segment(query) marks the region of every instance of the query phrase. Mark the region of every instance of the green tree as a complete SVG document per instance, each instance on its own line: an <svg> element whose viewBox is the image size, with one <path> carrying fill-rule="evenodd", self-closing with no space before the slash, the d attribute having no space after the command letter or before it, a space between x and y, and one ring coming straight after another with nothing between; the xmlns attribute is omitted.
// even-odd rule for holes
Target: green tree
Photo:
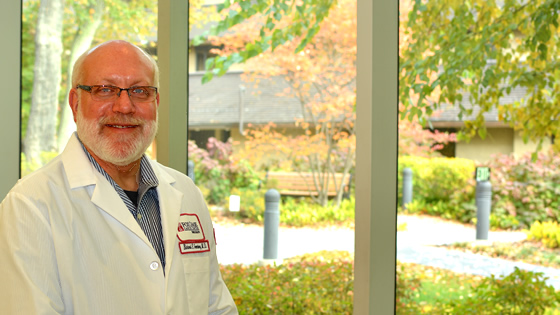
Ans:
<svg viewBox="0 0 560 315"><path fill-rule="evenodd" d="M38 9L37 22L37 29L35 33L35 56L33 68L34 75L33 90L26 133L23 145L23 150L28 161L38 160L41 151L52 151L56 149L55 135L58 95L61 79L60 69L61 55L63 50L62 43L62 20L64 5L64 0L41 1Z"/></svg>
<svg viewBox="0 0 560 315"><path fill-rule="evenodd" d="M218 6L218 12L224 17L205 34L195 39L194 46L198 45L205 41L207 37L220 35L237 25L249 20L256 16L262 17L263 24L257 28L259 36L248 42L244 43L243 48L228 55L222 55L208 60L206 69L212 69L203 76L203 82L207 82L215 76L220 76L226 73L230 66L237 63L242 63L270 49L273 51L278 47L288 42L297 42L295 53L301 52L319 31L321 22L327 17L331 9L337 4L339 0L300 0L296 1L244 0L225 0L223 4Z"/></svg>
<svg viewBox="0 0 560 315"><path fill-rule="evenodd" d="M483 138L486 134L484 114L494 109L498 110L499 118L521 132L523 139L542 142L545 137L560 137L560 106L560 82L558 22L560 0L507 0L503 1L473 0L458 1L440 0L415 0L405 26L411 39L407 50L402 53L400 60L400 98L405 106L402 116L426 118L434 110L455 104L460 110L459 117L466 121L462 136L469 138L477 133ZM522 100L514 100L506 98L514 88L522 89L526 93ZM462 105L466 99L475 106L471 108ZM560 149L560 142L556 141L555 148Z"/></svg>
<svg viewBox="0 0 560 315"><path fill-rule="evenodd" d="M53 16L53 10L42 19L37 17L41 15L41 10L57 1L28 0L23 2L23 23L22 48L24 55L22 66L23 80L22 105L22 132L24 136L24 152L31 167L36 167L43 163L39 158L42 152L48 151L53 152L63 147L74 128L71 112L68 108L66 97L71 87L72 68L76 59L91 46L109 39L123 39L144 47L155 53L157 24L157 0L90 0L60 1L57 11L59 15ZM216 17L214 7L203 7L203 0L191 0L189 4L190 16L190 24L195 25ZM53 28L43 22L47 18L49 23L55 23L62 30L55 35L49 36L49 43L58 43L57 49L44 49L34 42L42 43L46 41L38 41L40 35ZM52 61L43 68L36 66L41 59L33 56L40 51L43 59L47 58ZM47 102L44 90L53 92ZM49 75L43 75L44 71L37 75L38 70L45 68ZM41 89L35 86L49 85L49 88ZM65 93L58 93L59 89Z"/></svg>

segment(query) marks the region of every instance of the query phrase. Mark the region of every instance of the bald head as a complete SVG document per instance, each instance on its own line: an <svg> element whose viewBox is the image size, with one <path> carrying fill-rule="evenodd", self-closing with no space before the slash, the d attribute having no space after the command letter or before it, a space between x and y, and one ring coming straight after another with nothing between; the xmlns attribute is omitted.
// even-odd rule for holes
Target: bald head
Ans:
<svg viewBox="0 0 560 315"><path fill-rule="evenodd" d="M84 65L100 58L128 58L137 59L153 70L153 85L159 88L159 69L155 60L141 48L126 41L120 40L114 40L112 41L108 41L92 48L81 55L76 61L73 68L72 79L72 87L74 87L78 84L84 84L83 80L86 75L89 68Z"/></svg>

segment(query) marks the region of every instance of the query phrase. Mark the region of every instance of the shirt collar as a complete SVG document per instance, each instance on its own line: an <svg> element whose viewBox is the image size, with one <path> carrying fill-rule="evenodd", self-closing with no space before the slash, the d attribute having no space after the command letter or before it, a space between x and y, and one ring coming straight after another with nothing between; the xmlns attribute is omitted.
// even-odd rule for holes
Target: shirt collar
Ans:
<svg viewBox="0 0 560 315"><path fill-rule="evenodd" d="M153 187L157 187L159 184L157 177L150 164L148 158L144 155L142 155L140 163L140 173L139 190L139 195L143 195L146 190ZM78 136L77 137L79 142L87 156L89 160L98 172L99 172L114 186L119 186L111 177L99 164L93 157L86 148Z"/></svg>

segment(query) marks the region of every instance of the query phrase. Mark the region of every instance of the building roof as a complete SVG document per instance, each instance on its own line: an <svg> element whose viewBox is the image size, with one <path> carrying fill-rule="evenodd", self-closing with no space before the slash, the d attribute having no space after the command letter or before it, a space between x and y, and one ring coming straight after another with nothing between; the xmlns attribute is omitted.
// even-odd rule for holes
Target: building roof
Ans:
<svg viewBox="0 0 560 315"><path fill-rule="evenodd" d="M473 105L469 100L470 93L463 94L463 99L460 103L464 108L473 108L473 114L469 116L464 116L461 120L458 115L460 111L459 103L451 105L444 106L429 119L431 123L434 127L458 127L463 125L463 121L474 119L481 109L478 105ZM510 94L500 98L499 103L502 104L510 104L523 98L526 94L526 88L517 87L513 89ZM508 125L498 119L498 110L494 106L491 110L483 114L487 126L492 127L506 126Z"/></svg>
<svg viewBox="0 0 560 315"><path fill-rule="evenodd" d="M243 81L241 77L242 71L230 71L221 77L217 77L205 84L200 83L204 72L189 73L189 126L193 128L210 129L238 127L241 120L245 126L249 123L254 124L265 124L272 122L278 125L290 125L302 117L301 103L294 97L280 95L284 90L289 87L282 77L274 77L260 80L258 87L254 83ZM475 105L472 116L463 116L463 120L459 119L459 104L444 106L429 119L432 126L438 128L455 128L463 126L463 121L475 118L479 111L479 107ZM484 115L487 127L504 127L508 125L498 119L498 110L494 107ZM517 87L513 89L510 94L500 98L500 104L506 104L521 100L525 95L526 88ZM461 103L465 109L474 107L469 100L469 94L465 92ZM239 108L243 109L241 116Z"/></svg>
<svg viewBox="0 0 560 315"><path fill-rule="evenodd" d="M245 125L249 123L256 124L265 124L272 121L278 125L292 124L298 119L302 118L301 105L295 97L279 96L288 85L281 76L259 81L258 88L251 82L246 82L242 80L240 71L230 71L221 77L217 77L205 84L201 83L203 72L189 73L189 127L194 128L227 128L238 126L241 120Z"/></svg>

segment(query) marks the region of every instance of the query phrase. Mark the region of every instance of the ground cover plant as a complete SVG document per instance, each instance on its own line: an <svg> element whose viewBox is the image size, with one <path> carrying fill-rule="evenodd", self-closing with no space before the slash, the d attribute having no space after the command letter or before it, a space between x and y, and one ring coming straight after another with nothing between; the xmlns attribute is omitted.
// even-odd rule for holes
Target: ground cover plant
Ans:
<svg viewBox="0 0 560 315"><path fill-rule="evenodd" d="M352 314L353 286L353 257L349 252L335 251L323 251L289 259L279 266L243 265L227 265L221 266L222 275L232 294L241 314ZM446 270L414 264L397 262L396 314L555 314L560 311L554 308L560 296L551 286L547 286L544 278L541 274L520 270L516 270L508 276L496 278L456 273Z"/></svg>

